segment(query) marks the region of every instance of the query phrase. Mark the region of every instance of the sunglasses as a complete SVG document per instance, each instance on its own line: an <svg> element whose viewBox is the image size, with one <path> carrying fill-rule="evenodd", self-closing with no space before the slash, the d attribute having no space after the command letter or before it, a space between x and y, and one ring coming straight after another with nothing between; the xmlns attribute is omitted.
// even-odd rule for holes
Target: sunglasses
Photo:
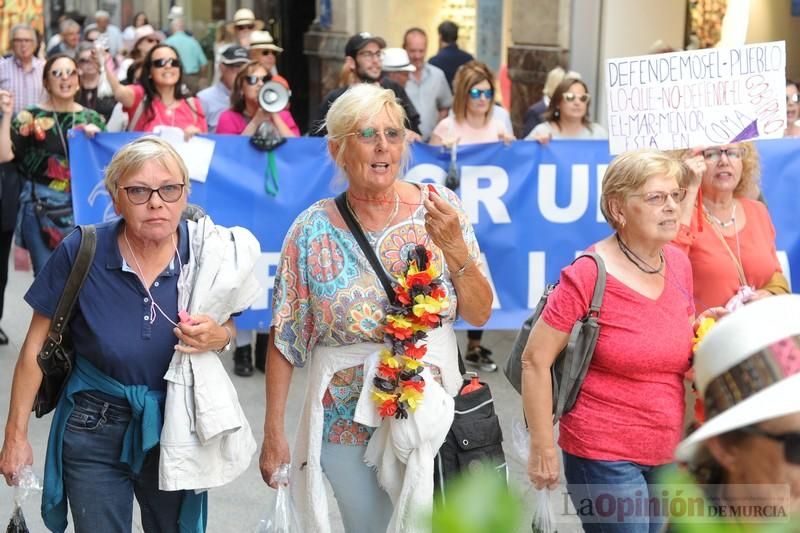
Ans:
<svg viewBox="0 0 800 533"><path fill-rule="evenodd" d="M73 75L77 75L77 71L75 69L68 68L64 69L54 69L50 71L51 76L62 79L65 78L69 78L73 76Z"/></svg>
<svg viewBox="0 0 800 533"><path fill-rule="evenodd" d="M471 99L476 100L481 99L479 98L484 97L488 100L492 100L493 96L493 89L485 89L483 90L475 88L469 89L469 95Z"/></svg>
<svg viewBox="0 0 800 533"><path fill-rule="evenodd" d="M261 82L265 83L272 79L270 75L259 76L253 75L249 75L244 77L245 82L250 86L254 86Z"/></svg>
<svg viewBox="0 0 800 533"><path fill-rule="evenodd" d="M587 94L576 95L575 93L569 92L564 92L563 95L564 100L568 102L574 102L577 98L580 102L585 103L590 102L591 96Z"/></svg>
<svg viewBox="0 0 800 533"><path fill-rule="evenodd" d="M77 63L80 64L89 64L93 62L92 58L90 57L82 57L77 59Z"/></svg>
<svg viewBox="0 0 800 533"><path fill-rule="evenodd" d="M642 197L645 203L651 206L658 207L665 205L668 197L672 199L676 204L680 204L685 198L687 194L687 188L679 188L669 192L656 191L645 193L638 193L630 194L631 197Z"/></svg>
<svg viewBox="0 0 800 533"><path fill-rule="evenodd" d="M181 68L181 61L177 58L161 58L159 59L154 59L151 64L156 68L161 68L170 67Z"/></svg>
<svg viewBox="0 0 800 533"><path fill-rule="evenodd" d="M273 50L266 49L262 49L261 51L261 55L263 56L272 55L277 56L276 52Z"/></svg>
<svg viewBox="0 0 800 533"><path fill-rule="evenodd" d="M800 93L796 93L791 95L787 95L786 98L787 103L800 103Z"/></svg>
<svg viewBox="0 0 800 533"><path fill-rule="evenodd" d="M93 43L96 41L96 38L91 38L85 37L84 39L86 42Z"/></svg>
<svg viewBox="0 0 800 533"><path fill-rule="evenodd" d="M731 148L725 149L711 148L703 151L704 158L710 161L716 162L720 160L723 154L727 155L728 159L741 159L745 151L741 148Z"/></svg>
<svg viewBox="0 0 800 533"><path fill-rule="evenodd" d="M353 135L363 144L368 144L372 145L377 144L380 132L378 129L372 127L368 127L358 131L346 135ZM383 131L383 135L387 143L392 144L398 144L402 143L405 137L405 130L398 128L387 128Z"/></svg>
<svg viewBox="0 0 800 533"><path fill-rule="evenodd" d="M253 30L255 26L252 24L247 24L245 25L237 25L235 26L236 30Z"/></svg>
<svg viewBox="0 0 800 533"><path fill-rule="evenodd" d="M130 202L136 205L141 205L150 201L152 194L157 192L159 196L164 202L173 203L179 200L182 195L184 184L167 184L157 188L153 188L141 186L135 186L121 187L125 192Z"/></svg>
<svg viewBox="0 0 800 533"><path fill-rule="evenodd" d="M736 430L744 433L764 437L768 439L782 443L784 450L784 457L786 462L800 466L800 433L796 432L792 432L781 434L773 434L765 431L754 426L749 426Z"/></svg>

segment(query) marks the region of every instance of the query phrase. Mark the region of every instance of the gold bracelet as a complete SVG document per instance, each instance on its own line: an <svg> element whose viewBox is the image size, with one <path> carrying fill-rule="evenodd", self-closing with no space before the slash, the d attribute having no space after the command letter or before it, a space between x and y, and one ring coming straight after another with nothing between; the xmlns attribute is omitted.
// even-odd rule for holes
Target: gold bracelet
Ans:
<svg viewBox="0 0 800 533"><path fill-rule="evenodd" d="M458 278L462 277L466 270L469 266L471 264L474 262L471 256L472 255L468 255L464 263L458 270L454 272L454 277L458 277Z"/></svg>

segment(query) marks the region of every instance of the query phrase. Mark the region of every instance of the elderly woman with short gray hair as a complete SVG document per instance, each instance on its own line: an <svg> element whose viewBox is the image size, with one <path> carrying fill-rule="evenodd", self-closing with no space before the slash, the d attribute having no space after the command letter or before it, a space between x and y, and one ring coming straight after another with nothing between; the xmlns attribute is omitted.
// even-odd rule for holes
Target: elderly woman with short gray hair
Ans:
<svg viewBox="0 0 800 533"><path fill-rule="evenodd" d="M322 473L330 480L347 532L405 531L408 526L413 502L427 507L432 503L433 456L412 447L411 456L420 460L413 476L402 476L407 467L393 458L398 446L393 436L417 422L420 411L406 413L409 419L400 419L402 406L389 405L379 413L372 396L380 397L370 376L369 361L382 350L391 325L402 328L398 322L386 322L392 312L386 291L344 218L349 211L386 274L396 280L422 248L441 283L437 292L448 297L449 306L442 310L441 327L427 332L427 340L415 348L428 350L421 359L426 377L422 407L435 405L436 394L455 396L461 383L452 323L458 316L479 327L489 318L492 297L490 287L479 267L480 254L473 230L454 193L440 186L423 186L401 180L409 151L404 125L405 113L391 91L360 83L339 97L327 113L328 150L348 185L344 197L319 201L298 216L286 236L276 277L272 328L267 365L267 408L261 462L262 477L274 488L278 482L273 476L281 464L292 464L289 484L305 531L330 532ZM293 368L310 364L308 385L294 450L290 453L284 429L287 398ZM453 415L451 397L449 412L441 411L441 429L446 433Z"/></svg>
<svg viewBox="0 0 800 533"><path fill-rule="evenodd" d="M79 294L68 327L77 362L53 416L46 460L42 509L45 525L52 531L63 531L67 524L67 501L71 508L76 532L130 532L134 494L140 505L144 531L204 531L204 497L191 491L159 491L159 442L167 371L175 351L194 354L225 349L234 334L229 321L221 325L207 315L179 317L179 279L183 265L190 263L190 228L182 218L189 192L188 172L181 158L167 142L154 137L143 137L121 148L105 171L105 184L119 219L96 225L96 251L85 282ZM10 407L0 459L0 471L11 485L22 466L33 464L33 452L27 436L28 420L42 377L37 358L79 248L82 233L75 230L62 241L24 296L34 312L14 373Z"/></svg>
<svg viewBox="0 0 800 533"><path fill-rule="evenodd" d="M687 169L682 163L656 151L640 151L621 154L609 166L602 184L601 211L615 232L588 248L602 258L608 275L599 316L600 332L591 363L573 409L561 417L559 438L568 488L577 509L590 497L596 504L598 494L611 492L616 498L631 497L638 491L646 496L660 469L670 463L682 433L684 411L684 375L690 365L694 313L691 270L687 256L669 243L677 233ZM529 338L523 356L523 399L526 418L530 425L531 444L528 475L537 488L555 488L559 482L559 460L553 428L550 367L567 343L574 323L587 315L599 270L591 259L580 259L562 270L559 282ZM640 524L616 524L612 519L582 514L584 531L658 531L659 517L639 517Z"/></svg>

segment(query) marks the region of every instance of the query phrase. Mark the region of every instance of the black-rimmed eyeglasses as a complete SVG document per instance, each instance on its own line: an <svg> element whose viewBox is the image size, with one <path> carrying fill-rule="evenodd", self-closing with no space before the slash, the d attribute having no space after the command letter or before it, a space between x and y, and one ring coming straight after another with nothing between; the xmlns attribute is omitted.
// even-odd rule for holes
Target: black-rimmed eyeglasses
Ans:
<svg viewBox="0 0 800 533"><path fill-rule="evenodd" d="M119 187L126 192L126 194L130 202L136 205L144 204L150 201L153 193L157 192L159 196L164 202L173 203L177 201L181 198L185 184L166 184L157 188L153 188L142 186L137 186Z"/></svg>
<svg viewBox="0 0 800 533"><path fill-rule="evenodd" d="M800 433L796 432L789 432L781 434L772 434L754 426L741 427L737 431L748 434L764 437L768 439L782 443L784 448L784 459L789 463L800 465Z"/></svg>

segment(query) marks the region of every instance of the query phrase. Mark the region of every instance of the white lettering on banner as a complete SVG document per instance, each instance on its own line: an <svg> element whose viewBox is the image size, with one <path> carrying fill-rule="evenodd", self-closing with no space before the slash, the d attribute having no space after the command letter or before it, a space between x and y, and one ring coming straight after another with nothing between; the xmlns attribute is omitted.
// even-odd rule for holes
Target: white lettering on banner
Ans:
<svg viewBox="0 0 800 533"><path fill-rule="evenodd" d="M559 223L571 223L580 219L587 210L589 202L589 166L584 164L572 165L572 170L570 186L571 196L567 207L559 207L556 202L556 191L557 179L556 166L551 164L541 164L539 168L538 193L538 203L543 217L550 222Z"/></svg>
<svg viewBox="0 0 800 533"><path fill-rule="evenodd" d="M256 277L261 286L263 291L262 295L250 308L256 310L269 309L271 306L271 294L273 290L275 278L274 273L279 263L280 257L280 252L262 252L255 266L255 271Z"/></svg>
<svg viewBox="0 0 800 533"><path fill-rule="evenodd" d="M527 305L529 309L534 309L538 302L544 292L546 280L545 252L541 251L528 253L528 294Z"/></svg>
<svg viewBox="0 0 800 533"><path fill-rule="evenodd" d="M752 44L730 49L709 49L612 59L606 62L607 103L610 153L615 154L639 148L649 147L664 150L723 144L761 138L781 138L786 125L785 88L785 42L775 42Z"/></svg>
<svg viewBox="0 0 800 533"><path fill-rule="evenodd" d="M500 301L498 295L496 291L495 286L488 263L485 253L481 253L481 271L486 277L490 285L492 292L493 298L492 305L492 309L500 309L501 307Z"/></svg>
<svg viewBox="0 0 800 533"><path fill-rule="evenodd" d="M446 175L446 170L443 168L434 164L426 163L422 163L414 166L408 170L403 179L406 181L418 183L427 182L433 182L443 186Z"/></svg>
<svg viewBox="0 0 800 533"><path fill-rule="evenodd" d="M605 222L605 218L602 213L600 206L601 202L602 190L602 184L608 165L606 164L597 165L596 179L597 193L595 196L596 208L596 221L600 223Z"/></svg>
<svg viewBox="0 0 800 533"><path fill-rule="evenodd" d="M479 223L479 203L483 203L493 223L498 224L509 224L511 220L505 204L501 198L508 190L509 180L508 175L502 167L489 165L483 166L473 166L463 165L461 169L461 185L460 190L463 209L473 224ZM489 187L479 187L479 182L482 179L490 181Z"/></svg>

